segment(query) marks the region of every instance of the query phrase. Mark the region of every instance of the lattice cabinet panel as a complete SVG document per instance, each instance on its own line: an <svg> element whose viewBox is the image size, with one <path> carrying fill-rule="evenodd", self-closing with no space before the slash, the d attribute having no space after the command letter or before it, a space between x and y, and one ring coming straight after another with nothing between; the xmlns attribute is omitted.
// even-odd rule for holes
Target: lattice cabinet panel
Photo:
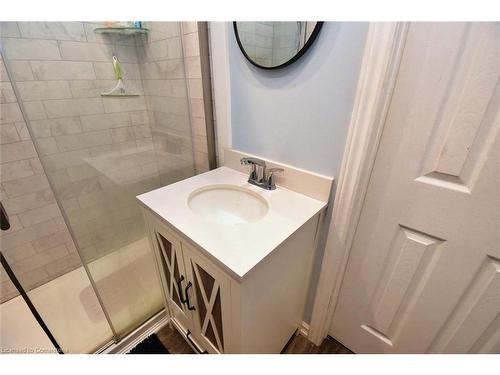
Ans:
<svg viewBox="0 0 500 375"><path fill-rule="evenodd" d="M187 245L183 243L182 245L189 279L193 281L194 287L192 295L195 301L196 310L193 313L194 318L199 340L202 341L205 347L212 348L221 353L225 353L225 347L226 325L230 322L229 311L229 285L230 283L228 277L221 272L217 268L202 257Z"/></svg>
<svg viewBox="0 0 500 375"><path fill-rule="evenodd" d="M171 316L182 329L187 332L191 324L191 312L187 307L185 303L185 289L187 285L187 281L181 245L177 236L173 235L170 231L153 219L151 222L152 226L151 233L153 245L160 268L160 273L162 278L163 288L168 307Z"/></svg>

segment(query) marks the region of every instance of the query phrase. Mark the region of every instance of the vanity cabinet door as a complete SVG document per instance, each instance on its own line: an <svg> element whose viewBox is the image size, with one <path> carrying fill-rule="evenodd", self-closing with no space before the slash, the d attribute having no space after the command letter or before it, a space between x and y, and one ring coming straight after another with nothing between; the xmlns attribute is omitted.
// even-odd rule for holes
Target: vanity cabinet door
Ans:
<svg viewBox="0 0 500 375"><path fill-rule="evenodd" d="M164 226L151 217L153 242L158 256L158 262L160 265L160 271L162 278L163 287L172 319L186 332L192 328L192 319L191 312L188 308L185 302L185 294L188 283L188 278L185 271L184 262L180 240Z"/></svg>
<svg viewBox="0 0 500 375"><path fill-rule="evenodd" d="M228 352L230 337L231 318L230 309L230 278L220 270L196 250L184 242L182 244L186 269L189 279L193 283L193 287L188 296L190 300L195 308L192 312L194 322L194 334L198 342L210 353L221 353Z"/></svg>

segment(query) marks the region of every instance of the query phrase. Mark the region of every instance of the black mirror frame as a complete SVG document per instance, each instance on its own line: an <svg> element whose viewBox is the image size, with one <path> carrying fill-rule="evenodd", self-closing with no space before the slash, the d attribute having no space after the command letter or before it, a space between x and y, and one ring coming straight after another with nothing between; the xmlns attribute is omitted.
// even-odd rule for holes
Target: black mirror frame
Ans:
<svg viewBox="0 0 500 375"><path fill-rule="evenodd" d="M236 38L237 43L242 53L249 62L255 66L261 68L261 69L272 70L286 67L286 66L290 65L299 59L309 49L316 39L323 25L324 21L318 21L314 29L309 38L302 48L290 59L283 63L279 65L270 67L263 66L257 63L251 59L246 52L243 46L239 37L237 26L237 22L233 20L233 27Z"/></svg>

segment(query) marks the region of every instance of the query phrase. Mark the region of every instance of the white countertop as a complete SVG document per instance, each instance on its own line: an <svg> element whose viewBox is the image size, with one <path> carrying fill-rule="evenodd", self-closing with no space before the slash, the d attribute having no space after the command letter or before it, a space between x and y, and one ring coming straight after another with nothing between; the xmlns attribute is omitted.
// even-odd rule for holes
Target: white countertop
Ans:
<svg viewBox="0 0 500 375"><path fill-rule="evenodd" d="M138 200L145 206L154 212L200 247L209 255L220 263L238 279L243 279L245 275L284 241L311 218L325 207L326 203L280 187L271 192L247 183L248 175L226 167L221 167L216 169L155 190L138 196ZM266 200L269 208L266 215L258 221L250 223L234 224L218 224L207 221L200 216L194 213L188 205L188 197L194 190L213 184L222 184L235 185L246 188L256 193Z"/></svg>

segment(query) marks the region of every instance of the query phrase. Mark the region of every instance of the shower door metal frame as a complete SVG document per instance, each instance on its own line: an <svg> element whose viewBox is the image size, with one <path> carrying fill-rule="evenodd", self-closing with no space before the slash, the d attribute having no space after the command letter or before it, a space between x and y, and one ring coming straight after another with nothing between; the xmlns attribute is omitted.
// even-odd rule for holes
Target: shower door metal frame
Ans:
<svg viewBox="0 0 500 375"><path fill-rule="evenodd" d="M3 267L9 278L29 309L35 319L56 349L58 354L64 354L62 349L41 316L29 297L26 292L24 288L21 284L1 251L0 252L0 263Z"/></svg>

